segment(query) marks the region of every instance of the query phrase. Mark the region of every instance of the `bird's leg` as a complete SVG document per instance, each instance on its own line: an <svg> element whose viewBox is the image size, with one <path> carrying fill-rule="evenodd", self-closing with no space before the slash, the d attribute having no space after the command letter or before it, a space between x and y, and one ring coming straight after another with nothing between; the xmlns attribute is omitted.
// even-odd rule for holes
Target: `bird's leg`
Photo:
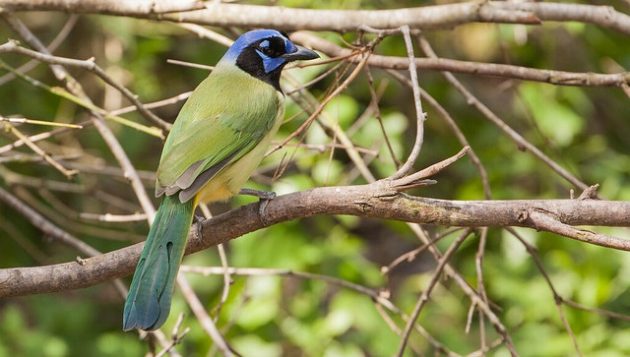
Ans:
<svg viewBox="0 0 630 357"><path fill-rule="evenodd" d="M266 216L265 212L269 202L276 197L276 192L264 191L248 188L242 188L238 194L244 195L248 195L255 196L259 198L259 209L258 211L260 220L264 226L269 226L268 222L265 217Z"/></svg>
<svg viewBox="0 0 630 357"><path fill-rule="evenodd" d="M195 210L193 217L193 224L196 223L200 223L207 219L206 218L203 214L198 207Z"/></svg>

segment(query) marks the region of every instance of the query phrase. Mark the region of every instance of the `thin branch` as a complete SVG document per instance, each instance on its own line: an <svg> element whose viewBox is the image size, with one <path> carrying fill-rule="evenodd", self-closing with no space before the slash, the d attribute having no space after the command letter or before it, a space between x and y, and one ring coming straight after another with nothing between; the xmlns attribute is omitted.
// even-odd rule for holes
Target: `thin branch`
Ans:
<svg viewBox="0 0 630 357"><path fill-rule="evenodd" d="M430 29L451 28L466 23L479 22L537 24L543 21L577 21L589 23L630 34L630 17L609 6L602 6L554 3L519 3L495 1L478 2L474 1L450 4L388 10L317 10L288 8L276 6L264 6L214 3L208 4L206 9L193 11L189 0L180 5L186 12L170 14L165 11L160 11L156 13L156 9L176 9L174 0L105 1L61 0L0 0L0 7L8 11L60 11L72 13L84 13L118 15L169 21L193 23L224 27L231 26L253 28L275 28L285 30L303 30L352 31L364 26L382 29L398 28L405 24L413 28Z"/></svg>
<svg viewBox="0 0 630 357"><path fill-rule="evenodd" d="M67 232L58 227L32 208L10 193L2 188L0 188L0 198L4 203L18 212L25 217L36 227L49 236L77 250L88 257L101 256L100 252Z"/></svg>
<svg viewBox="0 0 630 357"><path fill-rule="evenodd" d="M474 75L481 75L542 82L557 85L586 86L620 86L630 84L630 72L610 74L569 72L545 69L538 69L506 64L485 63L465 61L443 58L414 58L416 68L423 70L444 71L456 73L462 73ZM305 31L299 31L290 35L292 39L307 46L331 56L347 56L352 53L352 49L347 49ZM368 62L369 66L379 68L401 70L406 70L409 65L409 59L405 57L388 56L372 54ZM348 61L358 63L357 57L348 57Z"/></svg>
<svg viewBox="0 0 630 357"><path fill-rule="evenodd" d="M299 135L307 129L323 110L328 103L341 92L346 89L349 84L355 79L365 65L370 55L370 52L364 53L362 60L350 74L340 85L335 88L333 92L329 94L302 124L293 132L283 140L284 141L269 151L269 154L278 150L294 138Z"/></svg>
<svg viewBox="0 0 630 357"><path fill-rule="evenodd" d="M193 291L183 273L177 275L177 282L181 292L199 322L208 335L223 354L224 356L231 357L237 355L225 340L218 330L212 319L207 314L203 305Z"/></svg>
<svg viewBox="0 0 630 357"><path fill-rule="evenodd" d="M467 229L451 244L440 260L427 287L423 291L417 302L409 319L404 329L397 355L398 357L402 357L414 323L417 320L422 309L429 300L431 292L436 285L440 278L445 265L463 242L467 236L471 233L471 229Z"/></svg>
<svg viewBox="0 0 630 357"><path fill-rule="evenodd" d="M95 110L92 110L92 122L118 161L125 173L125 177L129 179L140 204L147 215L147 220L151 223L155 214L155 209L147 194L135 168L132 164L121 145L110 129L106 125L102 114ZM8 13L4 13L0 11L0 15L32 46L41 52L34 52L38 55L51 56L48 51L34 34L14 16ZM85 93L79 82L66 71L64 67L57 65L51 64L50 67L57 79L64 82L69 91L86 103L90 106L94 107L92 101ZM18 46L11 46L11 41L4 45L9 44L9 48ZM0 44L0 49L4 46Z"/></svg>
<svg viewBox="0 0 630 357"><path fill-rule="evenodd" d="M420 96L420 89L416 67L413 62L414 56L414 51L409 26L406 25L401 27L401 31L403 35L409 61L408 64L408 68L411 80L414 105L416 116L416 135L414 144L412 150L404 164L392 175L393 179L401 178L410 172L413 168L413 166L420 153L422 147L424 136L424 121L427 119L422 107Z"/></svg>
<svg viewBox="0 0 630 357"><path fill-rule="evenodd" d="M123 86L114 81L110 76L95 63L93 59L83 60L55 56L32 50L20 46L14 41L10 40L0 46L0 53L18 53L50 64L68 66L81 68L94 73L105 82L118 90L135 105L138 110L146 119L167 131L170 130L171 124L158 117L144 106L138 99L136 95Z"/></svg>
<svg viewBox="0 0 630 357"><path fill-rule="evenodd" d="M28 146L32 151L39 155L48 163L69 179L79 172L76 170L69 170L64 167L51 156L38 146L30 141L27 136L22 133L16 128L8 122L4 122L4 128L9 131Z"/></svg>
<svg viewBox="0 0 630 357"><path fill-rule="evenodd" d="M78 15L70 15L67 20L63 27L56 36L50 43L46 48L51 54L60 46L70 33L76 24L79 17ZM40 62L36 60L32 59L27 62L16 69L16 72L21 73L26 73L36 67ZM0 86L3 85L17 77L16 73L8 73L0 77Z"/></svg>
<svg viewBox="0 0 630 357"><path fill-rule="evenodd" d="M489 108L479 100L450 72L442 72L445 77L466 99L468 104L474 107L482 113L484 117L494 124L501 130L514 142L518 145L518 147L529 152L548 166L559 175L572 184L581 189L585 189L590 186L587 185L550 158L539 149L528 141L521 135L509 126ZM424 52L430 57L437 58L436 54L433 50L428 41L420 36L420 43Z"/></svg>

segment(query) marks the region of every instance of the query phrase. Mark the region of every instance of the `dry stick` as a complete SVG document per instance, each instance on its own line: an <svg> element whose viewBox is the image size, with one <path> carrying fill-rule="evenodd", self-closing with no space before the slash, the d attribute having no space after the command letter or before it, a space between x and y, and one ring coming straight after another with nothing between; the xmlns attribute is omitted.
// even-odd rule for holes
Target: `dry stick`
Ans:
<svg viewBox="0 0 630 357"><path fill-rule="evenodd" d="M62 11L72 13L85 13L114 15L180 22L189 22L220 27L273 28L285 30L296 30L303 29L329 31L351 31L366 25L376 28L389 29L407 25L413 28L431 29L446 28L450 29L458 25L475 22L538 24L542 21L576 21L589 23L616 30L630 35L630 17L609 6L601 6L558 3L516 3L497 1L476 2L472 1L450 4L386 10L319 10L288 8L277 6L266 6L231 4L208 4L206 9L193 11L198 5L186 6L191 1L186 1L184 6L173 0L138 0L131 2L121 0L104 2L76 0L0 0L0 6L7 11ZM179 13L169 14L170 11L155 11L162 8L171 9L185 9Z"/></svg>
<svg viewBox="0 0 630 357"><path fill-rule="evenodd" d="M46 48L49 52L53 53L58 47L66 38L74 27L79 17L80 16L72 14L74 15L70 15L63 27L54 39L50 43ZM32 59L27 62L16 69L16 72L25 74L37 66L40 62L36 60ZM8 73L0 77L0 86L5 84L17 77L15 73Z"/></svg>
<svg viewBox="0 0 630 357"><path fill-rule="evenodd" d="M371 52L363 53L363 59L350 74L331 94L327 96L313 112L305 122L300 125L297 129L284 139L282 143L273 148L268 154L272 153L283 147L287 143L307 129L323 110L326 104L344 90L345 90L350 83L355 79L367 62Z"/></svg>
<svg viewBox="0 0 630 357"><path fill-rule="evenodd" d="M554 217L556 214L552 212L546 212L542 210L532 208L528 210L521 212L519 220L523 220L528 221L531 226L538 230L543 230L559 234L563 236L584 242L593 244L595 241L597 245L612 246L620 244L626 245L626 243L630 243L630 241L625 241L619 242L618 238L585 230L579 229L561 222L558 217Z"/></svg>
<svg viewBox="0 0 630 357"><path fill-rule="evenodd" d="M424 122L426 118L425 114L422 108L420 97L420 87L419 85L416 67L413 62L414 56L414 51L411 39L409 26L405 25L400 28L403 35L409 61L408 67L412 85L412 90L416 115L416 135L414 144L412 150L404 164L392 175L392 179L397 179L402 177L409 173L413 168L413 166L420 153L423 142L424 134Z"/></svg>
<svg viewBox="0 0 630 357"><path fill-rule="evenodd" d="M164 106L175 104L188 98L193 91L188 91L175 96L154 102L144 104L147 109L152 109ZM48 132L32 135L28 137L32 142L36 142L50 138L70 131L70 128L63 128L57 129ZM0 154L2 154L24 145L24 141L18 140L14 142L0 147ZM134 105L111 111L110 114L113 116L117 116L138 110ZM78 124L82 127L86 127L92 125L92 121L85 121Z"/></svg>
<svg viewBox="0 0 630 357"><path fill-rule="evenodd" d="M126 222L133 222L142 221L146 220L146 214L140 213L136 213L128 215L119 215L107 213L103 214L98 214L82 212L79 216L80 218L88 220L95 220L101 222L117 223Z"/></svg>
<svg viewBox="0 0 630 357"><path fill-rule="evenodd" d="M441 257L430 282L427 288L424 289L415 306L410 318L407 323L403 332L403 336L396 356L400 357L403 356L405 348L411 332L413 325L418 318L421 311L425 304L429 301L430 295L433 289L437 284L440 278L442 272L447 262L463 242L467 236L471 233L471 229L466 229L449 247L442 257Z"/></svg>
<svg viewBox="0 0 630 357"><path fill-rule="evenodd" d="M183 273L178 273L177 280L181 292L199 322L204 330L223 354L225 356L231 357L236 355L238 356L221 335L212 319L207 314L204 307L199 300L190 286Z"/></svg>
<svg viewBox="0 0 630 357"><path fill-rule="evenodd" d="M102 115L93 110L93 116L92 121L95 126L106 143L109 147L123 169L126 177L130 180L133 189L143 209L147 215L147 221L151 222L155 214L155 210L141 182L135 169L117 139L105 123ZM4 13L0 13L26 41L40 52L34 52L38 56L51 57L47 50L41 43L30 31L30 30L11 14ZM64 82L70 91L88 103L92 104L91 99L86 95L81 86L62 66L50 65L57 79ZM1 48L11 42L4 45L0 45ZM27 50L29 53L34 51Z"/></svg>
<svg viewBox="0 0 630 357"><path fill-rule="evenodd" d="M446 237L455 231L462 229L460 228L455 228L454 230L450 230L442 233L431 239L430 244L424 244L418 248L412 250L405 253L401 255L395 259L389 264L381 268L381 274L387 274L391 273L393 269L399 265L404 262L411 262L420 254L426 250L429 246L434 245L442 239Z"/></svg>
<svg viewBox="0 0 630 357"><path fill-rule="evenodd" d="M447 72L442 72L445 77L466 99L468 104L474 107L478 110L490 121L500 129L513 141L520 147L530 152L536 157L569 182L579 188L583 190L590 186L584 183L543 153L543 152L529 142L522 136L508 125L485 105L480 101L451 73ZM429 43L425 38L420 37L420 44L424 52L430 57L437 58L436 54Z"/></svg>
<svg viewBox="0 0 630 357"><path fill-rule="evenodd" d="M71 129L81 129L84 128L80 125L64 123L54 122L49 121L28 119L24 117L5 117L0 114L0 122L6 122L14 124L27 124L48 126L59 127L63 127Z"/></svg>
<svg viewBox="0 0 630 357"><path fill-rule="evenodd" d="M8 122L4 122L4 127L19 139L23 141L28 147L43 158L47 162L65 176L70 179L79 172L76 170L69 170L64 167L51 156L42 149L32 142L28 140L28 137L22 133L16 128Z"/></svg>
<svg viewBox="0 0 630 357"><path fill-rule="evenodd" d="M326 275L297 271L286 269L262 268L243 268L229 267L229 273L234 275L249 276L264 276L273 275L303 279L319 280L334 285L348 289L367 296L373 300L376 304L377 308L383 307L389 311L400 316L403 320L407 321L408 317L384 295L377 290L358 284L342 279ZM223 274L223 267L204 267L181 265L180 271L187 273L195 273L205 275L219 275ZM420 325L415 325L416 330L425 337L437 350L447 352L448 355L456 355L446 349L442 344L437 341ZM390 324L391 320L386 320L386 323Z"/></svg>
<svg viewBox="0 0 630 357"><path fill-rule="evenodd" d="M179 23L178 26L185 29L197 34L199 38L205 38L223 45L227 47L230 47L234 41L230 38L211 30L197 24L189 23Z"/></svg>
<svg viewBox="0 0 630 357"><path fill-rule="evenodd" d="M184 318L184 314L183 313L179 315L171 334L171 343L166 346L164 346L163 350L158 353L153 357L161 357L170 352L175 346L181 342L183 338L190 330L188 327L183 330L180 335L179 331L183 322Z"/></svg>
<svg viewBox="0 0 630 357"><path fill-rule="evenodd" d="M480 234L480 238L477 251L475 258L475 266L476 274L478 279L477 284L477 290L482 298L486 303L489 303L488 297L487 297L483 275L483 261L487 239L488 229L487 227L482 227ZM480 348L483 352L486 348L485 321L482 310L478 310L479 314L480 345ZM471 308L475 305L472 303Z"/></svg>
<svg viewBox="0 0 630 357"><path fill-rule="evenodd" d="M555 85L588 86L627 86L630 82L630 72L625 72L612 74L590 73L571 72L543 69L530 68L522 66L503 64L471 62L444 58L413 58L415 65L419 70L445 71L479 76L480 75L547 83ZM336 44L305 31L299 31L291 34L291 38L295 41L331 56L347 56L352 53L352 49L342 48ZM368 62L369 66L379 68L397 70L408 70L410 60L406 57L388 56L372 54ZM350 62L358 62L358 58L348 57Z"/></svg>
<svg viewBox="0 0 630 357"><path fill-rule="evenodd" d="M400 168L401 164L395 154L392 146L386 131L384 125L382 117L378 103L379 103L380 97L374 88L374 79L368 66L366 66L366 73L368 81L368 87L370 91L371 100L366 110L366 114L370 108L374 108L374 115L378 122L386 144L389 153L396 168ZM362 117L369 118L369 115L361 116L354 122L356 123L360 122Z"/></svg>
<svg viewBox="0 0 630 357"><path fill-rule="evenodd" d="M216 307L215 314L216 317L215 322L217 321L220 314L221 307L224 305L228 298L231 284L231 280L227 258L224 247L224 244L218 244L217 247L222 267L224 268L223 275L223 280L224 284L222 292L221 299L219 303ZM212 219L212 214L207 205L202 202L199 206L203 214L205 219Z"/></svg>
<svg viewBox="0 0 630 357"><path fill-rule="evenodd" d="M421 183L423 179L433 176L460 159L470 151L469 146L462 148L459 152L452 156L437 163L431 165L413 174L394 180L388 179L392 181L392 185L395 189L400 190L405 189L412 186L417 183Z"/></svg>
<svg viewBox="0 0 630 357"><path fill-rule="evenodd" d="M102 253L69 233L58 227L36 211L16 197L4 189L0 188L0 199L29 220L33 225L39 229L45 234L53 238L66 245L75 249L89 257L93 257L101 255ZM115 279L113 284L122 297L126 295L126 288L120 279ZM77 257L77 263L80 265L84 258Z"/></svg>
<svg viewBox="0 0 630 357"><path fill-rule="evenodd" d="M170 130L171 125L144 107L144 105L138 100L137 96L123 86L114 81L111 77L96 64L93 59L85 60L80 60L69 58L55 56L32 50L20 46L14 41L11 40L0 46L0 53L4 53L9 52L21 54L50 64L75 67L81 68L92 72L100 78L106 83L110 85L119 91L136 106L138 110L146 119L167 131Z"/></svg>
<svg viewBox="0 0 630 357"><path fill-rule="evenodd" d="M114 155L118 160L130 181L135 192L147 216L149 223L152 221L155 211L134 168L117 140L109 128L107 127L101 114L93 110L93 123L112 151ZM13 28L23 38L33 47L45 55L50 55L49 51L45 48L39 39L18 19L11 14L0 12L0 14ZM76 96L81 98L93 106L91 99L85 93L80 83L73 78L62 66L50 65L51 69L58 80L64 82L69 91ZM152 333L162 344L166 339L161 331L157 330ZM126 297L126 289L122 283L118 282L117 286L122 295ZM180 356L176 351L170 351L171 356Z"/></svg>
<svg viewBox="0 0 630 357"><path fill-rule="evenodd" d="M470 144L456 122L447 110L433 97L427 92L420 87L422 99L437 111L439 115L447 124L460 143L464 146L470 147ZM490 199L491 197L491 191L487 172L476 152L471 147L468 156L479 173L484 191L485 198ZM411 88L411 81L398 72L393 70L388 70L386 71L398 80Z"/></svg>
<svg viewBox="0 0 630 357"><path fill-rule="evenodd" d="M469 147L469 143L450 114L429 94L421 88L421 96L433 107L437 110L440 115L447 123L462 145ZM485 237L487 234L487 227L482 228L479 248L476 261L476 269L478 277L478 289L480 295L487 305L489 303L483 287L483 278L481 268L481 263L480 252L485 245ZM484 190L485 197L490 200L491 192L487 173L476 153L471 148L468 153L471 160L479 172ZM485 350L485 322L481 308L479 314L481 350ZM392 70L387 71L402 82L412 87L411 82L398 73ZM470 312L476 304L472 302Z"/></svg>
<svg viewBox="0 0 630 357"><path fill-rule="evenodd" d="M560 319L562 322L567 332L570 336L574 347L578 356L582 356L577 340L563 311L562 306L564 300L555 288L542 263L534 247L525 240L515 229L509 227L505 229L522 244L533 259L535 264L545 280L553 295L555 305L558 311Z"/></svg>

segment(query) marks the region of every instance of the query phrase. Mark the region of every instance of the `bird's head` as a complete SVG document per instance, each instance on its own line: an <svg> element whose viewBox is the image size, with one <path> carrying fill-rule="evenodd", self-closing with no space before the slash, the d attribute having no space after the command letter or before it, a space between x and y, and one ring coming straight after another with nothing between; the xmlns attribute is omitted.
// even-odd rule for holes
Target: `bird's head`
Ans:
<svg viewBox="0 0 630 357"><path fill-rule="evenodd" d="M287 63L298 60L307 60L319 58L319 55L313 51L294 44L286 35L276 30L263 29L250 31L241 35L228 50L221 61L230 63L235 65L252 76L268 83L280 91L279 81L280 75L283 68Z"/></svg>

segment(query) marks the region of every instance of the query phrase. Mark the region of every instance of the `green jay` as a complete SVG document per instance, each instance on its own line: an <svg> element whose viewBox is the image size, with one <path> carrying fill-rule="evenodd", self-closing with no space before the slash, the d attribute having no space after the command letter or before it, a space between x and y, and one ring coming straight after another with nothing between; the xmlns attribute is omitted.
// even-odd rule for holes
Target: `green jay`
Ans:
<svg viewBox="0 0 630 357"><path fill-rule="evenodd" d="M154 219L135 271L123 312L123 330L135 329L152 330L159 328L168 317L175 280L183 255L189 231L197 204L225 200L237 193L263 158L271 139L280 125L283 114L282 101L283 97L279 82L281 72L285 65L293 61L314 59L319 57L314 51L295 45L281 32L274 30L253 30L240 36L227 51L211 73L193 92L182 108L165 143L157 171L156 196L164 196Z"/></svg>

